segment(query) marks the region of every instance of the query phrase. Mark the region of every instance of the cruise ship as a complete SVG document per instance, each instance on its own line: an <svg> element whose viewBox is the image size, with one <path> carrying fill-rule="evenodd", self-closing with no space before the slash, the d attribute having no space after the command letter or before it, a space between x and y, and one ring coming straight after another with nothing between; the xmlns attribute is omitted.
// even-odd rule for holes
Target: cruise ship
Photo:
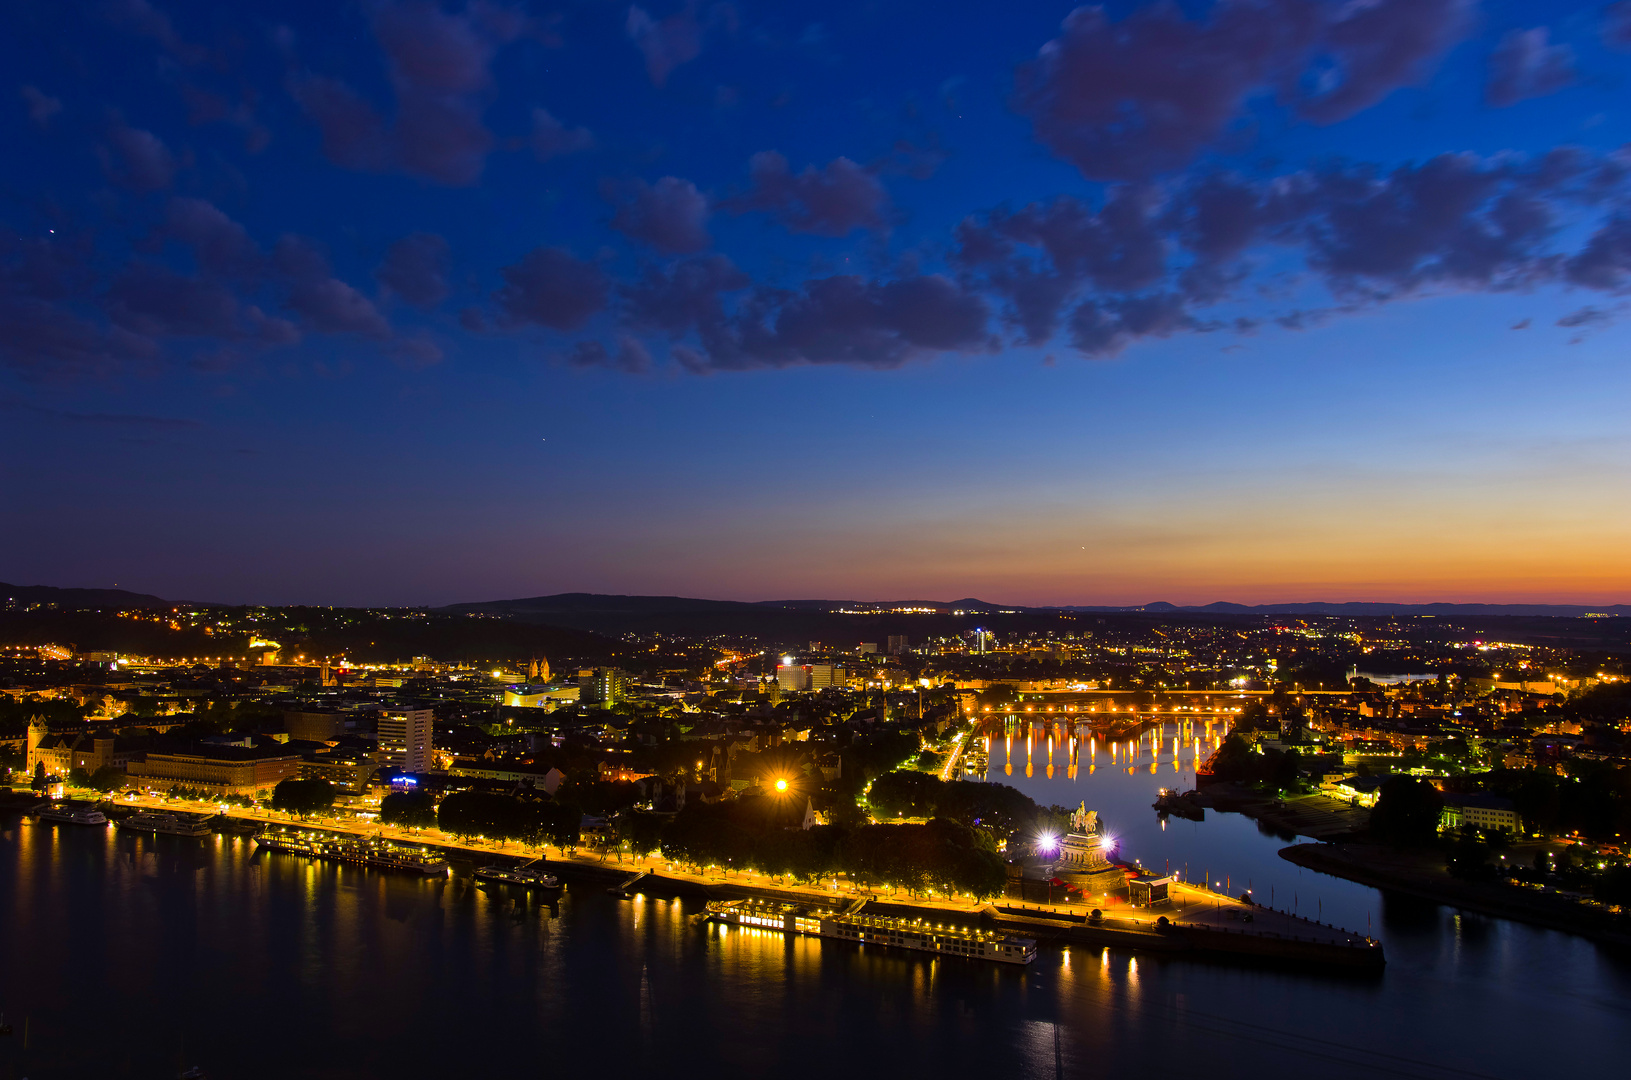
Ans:
<svg viewBox="0 0 1631 1080"><path fill-rule="evenodd" d="M186 814L162 810L148 810L139 812L118 822L118 828L141 832L192 837L201 837L210 835L215 831L206 819Z"/></svg>
<svg viewBox="0 0 1631 1080"><path fill-rule="evenodd" d="M482 882L507 884L530 888L554 889L560 885L559 878L544 871L538 864L539 860L519 866L509 867L495 865L483 866L474 871L475 878Z"/></svg>
<svg viewBox="0 0 1631 1080"><path fill-rule="evenodd" d="M427 849L397 844L377 838L295 830L267 831L255 836L256 848L319 859L353 863L381 869L401 870L429 876L447 876L450 871L446 859Z"/></svg>
<svg viewBox="0 0 1631 1080"><path fill-rule="evenodd" d="M842 912L816 909L805 905L754 900L714 901L707 904L707 918L720 923L822 937L868 945L879 945L938 954L1022 965L1033 962L1037 952L1035 940L976 928L937 924L918 919L860 913L861 904Z"/></svg>
<svg viewBox="0 0 1631 1080"><path fill-rule="evenodd" d="M77 805L69 803L53 803L37 809L35 813L38 820L58 823L97 826L105 826L109 823L106 815L92 806Z"/></svg>

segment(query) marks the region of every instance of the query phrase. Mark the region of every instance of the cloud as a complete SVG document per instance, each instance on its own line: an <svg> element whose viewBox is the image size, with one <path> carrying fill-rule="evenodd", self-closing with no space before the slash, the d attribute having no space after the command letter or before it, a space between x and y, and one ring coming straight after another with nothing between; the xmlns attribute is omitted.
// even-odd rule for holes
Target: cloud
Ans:
<svg viewBox="0 0 1631 1080"><path fill-rule="evenodd" d="M169 16L158 10L145 0L108 0L102 6L103 13L113 23L141 36L150 38L184 64L197 64L208 58L208 51L201 47L184 41L175 30Z"/></svg>
<svg viewBox="0 0 1631 1080"><path fill-rule="evenodd" d="M441 235L430 233L414 233L399 240L388 249L382 261L375 271L376 280L408 303L428 310L439 305L449 294L448 279L449 245Z"/></svg>
<svg viewBox="0 0 1631 1080"><path fill-rule="evenodd" d="M846 157L838 157L819 169L811 165L795 176L786 158L777 151L764 151L754 154L749 163L751 186L747 194L729 201L729 207L737 212L767 211L791 231L831 237L841 237L859 228L883 230L888 202L887 192L874 174Z"/></svg>
<svg viewBox="0 0 1631 1080"><path fill-rule="evenodd" d="M1619 0L1609 5L1603 10L1601 30L1602 41L1611 48L1624 49L1631 49L1631 0Z"/></svg>
<svg viewBox="0 0 1631 1080"><path fill-rule="evenodd" d="M615 348L609 349L600 342L591 340L578 342L567 356L567 361L572 367L587 368L594 367L607 368L631 374L644 374L654 366L651 354L644 344L632 335L622 334L617 337Z"/></svg>
<svg viewBox="0 0 1631 1080"><path fill-rule="evenodd" d="M1568 45L1549 45L1549 31L1544 26L1526 30L1512 30L1503 37L1491 55L1489 80L1485 93L1486 100L1494 107L1506 107L1521 101L1553 93L1575 82L1574 55Z"/></svg>
<svg viewBox="0 0 1631 1080"><path fill-rule="evenodd" d="M286 320L266 316L257 306L242 304L237 296L222 283L188 277L162 265L138 262L127 265L113 281L106 297L108 315L115 325L146 338L207 337L222 340L249 340L270 346L297 343L300 332Z"/></svg>
<svg viewBox="0 0 1631 1080"><path fill-rule="evenodd" d="M1037 139L1092 180L1131 180L1181 168L1230 132L1252 98L1272 92L1294 105L1299 115L1316 123L1334 123L1376 103L1397 88L1419 82L1470 26L1471 0L1376 0L1338 5L1307 0L1220 0L1204 19L1189 19L1174 2L1155 2L1114 22L1102 7L1079 7L1066 16L1060 33L1016 72L1014 108L1031 120Z"/></svg>
<svg viewBox="0 0 1631 1080"><path fill-rule="evenodd" d="M674 14L658 21L638 5L630 6L625 23L626 34L644 56L648 75L655 86L662 87L673 69L699 56L702 45L702 28L696 17L696 6L693 1Z"/></svg>
<svg viewBox="0 0 1631 1080"><path fill-rule="evenodd" d="M537 158L542 161L579 152L593 145L593 135L585 127L569 128L542 107L534 107L532 115L532 128L528 142Z"/></svg>
<svg viewBox="0 0 1631 1080"><path fill-rule="evenodd" d="M752 282L727 256L717 254L681 261L668 267L649 267L638 282L623 287L621 291L626 305L625 316L635 328L676 337L700 328L707 332L717 332L727 320L722 295L747 288Z"/></svg>
<svg viewBox="0 0 1631 1080"><path fill-rule="evenodd" d="M1300 113L1317 123L1330 123L1342 120L1378 103L1396 89L1425 81L1444 54L1471 29L1477 0L1364 0L1341 4L1323 30L1316 59L1316 91L1301 100Z"/></svg>
<svg viewBox="0 0 1631 1080"><path fill-rule="evenodd" d="M1074 347L1088 356L1113 356L1136 340L1149 337L1166 338L1182 330L1197 328L1197 321L1189 314L1184 298L1175 294L1163 293L1104 301L1091 299L1084 302L1072 313L1069 322L1069 336Z"/></svg>
<svg viewBox="0 0 1631 1080"><path fill-rule="evenodd" d="M201 269L213 275L238 278L253 276L258 272L261 260L259 251L243 226L207 201L189 197L175 197L170 200L161 232L166 237L190 246Z"/></svg>
<svg viewBox="0 0 1631 1080"><path fill-rule="evenodd" d="M158 351L151 341L117 327L106 328L66 307L35 297L0 296L0 363L26 378L75 377L112 374L133 361L151 360Z"/></svg>
<svg viewBox="0 0 1631 1080"><path fill-rule="evenodd" d="M563 331L578 330L605 308L610 294L610 282L598 266L578 259L565 249L557 247L540 247L531 251L518 263L502 268L501 274L506 283L494 295L506 322L512 325L531 323Z"/></svg>
<svg viewBox="0 0 1631 1080"><path fill-rule="evenodd" d="M1061 333L1088 355L1111 355L1142 339L1213 330L1244 331L1240 318L1201 313L1234 299L1263 303L1257 264L1271 261L1298 287L1323 286L1334 302L1268 317L1290 330L1394 300L1439 291L1510 291L1546 284L1566 284L1612 292L1631 287L1631 217L1626 214L1628 176L1615 157L1562 148L1530 160L1517 155L1446 154L1386 170L1376 165L1340 161L1265 179L1207 172L1180 183L1111 185L1096 206L1070 197L971 216L957 225L952 260L966 285L999 303L998 317L1028 345L1045 345ZM1583 211L1599 218L1596 230L1572 254L1553 245Z"/></svg>
<svg viewBox="0 0 1631 1080"><path fill-rule="evenodd" d="M1444 154L1417 165L1403 165L1385 175L1369 167L1337 167L1309 176L1293 201L1306 212L1296 230L1308 245L1308 260L1340 294L1358 291L1409 292L1429 282L1443 282L1482 288L1509 288L1533 283L1550 268L1539 249L1553 227L1552 209L1542 200L1512 189L1501 169L1466 154Z"/></svg>
<svg viewBox="0 0 1631 1080"><path fill-rule="evenodd" d="M20 88L20 94L25 103L31 121L41 127L47 126L52 118L62 111L63 105L60 99L48 95L33 85L24 84Z"/></svg>
<svg viewBox="0 0 1631 1080"><path fill-rule="evenodd" d="M438 343L426 334L421 333L396 338L389 347L389 354L395 363L408 370L422 370L440 363L444 358L444 351Z"/></svg>
<svg viewBox="0 0 1631 1080"><path fill-rule="evenodd" d="M1565 277L1573 284L1601 290L1619 290L1631 282L1631 218L1622 214L1610 219L1595 231L1583 249L1568 259L1565 268Z"/></svg>
<svg viewBox="0 0 1631 1080"><path fill-rule="evenodd" d="M326 156L343 167L367 171L399 170L449 186L467 186L479 180L495 140L481 118L492 89L490 63L497 49L520 33L527 20L512 12L476 3L460 14L449 14L431 2L383 3L375 7L371 26L385 55L397 112L389 124L371 103L341 79L300 71L288 81L289 92L320 127Z"/></svg>
<svg viewBox="0 0 1631 1080"><path fill-rule="evenodd" d="M708 201L691 181L666 175L652 185L637 181L619 183L609 182L602 185L602 195L617 208L611 223L613 228L665 254L689 254L708 248L711 241L706 225L710 210Z"/></svg>
<svg viewBox="0 0 1631 1080"><path fill-rule="evenodd" d="M394 155L384 122L372 105L341 80L307 73L298 73L290 77L288 88L291 95L318 125L325 155L334 163L345 168L366 171L381 171L389 167Z"/></svg>
<svg viewBox="0 0 1631 1080"><path fill-rule="evenodd" d="M989 331L990 309L984 297L941 275L918 275L887 281L870 281L855 275L808 280L798 290L754 289L738 303L734 311L715 325L698 327L700 348L674 348L673 353L688 370L703 372L814 364L845 364L883 369L940 353L981 351L992 346Z"/></svg>
<svg viewBox="0 0 1631 1080"><path fill-rule="evenodd" d="M1560 327L1573 328L1604 323L1611 321L1613 316L1609 313L1592 306L1587 306L1560 317L1555 324Z"/></svg>
<svg viewBox="0 0 1631 1080"><path fill-rule="evenodd" d="M273 250L273 262L282 279L288 309L298 315L307 327L319 333L346 333L381 339L390 338L390 326L374 304L353 287L333 276L326 258L308 241L298 237L284 236Z"/></svg>
<svg viewBox="0 0 1631 1080"><path fill-rule="evenodd" d="M1031 204L1016 211L997 209L983 219L967 218L957 227L959 265L984 271L988 284L1012 304L1007 321L1021 330L1024 342L1038 345L1054 336L1064 304L1085 284L1107 292L1135 292L1160 282L1166 273L1169 242L1157 216L1162 206L1154 191L1139 185L1113 188L1097 212L1072 197L1060 197L1047 204ZM1017 252L1016 247L1034 249L1046 256L1045 262Z"/></svg>
<svg viewBox="0 0 1631 1080"><path fill-rule="evenodd" d="M1038 140L1090 178L1115 180L1148 176L1187 164L1200 150L1217 140L1240 112L1248 98L1297 68L1319 31L1317 9L1306 0L1220 1L1207 21L1189 20L1173 2L1139 8L1117 23L1100 7L1078 7L1065 18L1060 35L1044 45L1034 60L1020 67L1016 76L1015 109L1030 118Z"/></svg>
<svg viewBox="0 0 1631 1080"><path fill-rule="evenodd" d="M112 152L103 154L104 169L112 180L139 192L148 192L167 188L174 182L178 162L164 142L151 132L126 125L121 120L108 132L108 145Z"/></svg>

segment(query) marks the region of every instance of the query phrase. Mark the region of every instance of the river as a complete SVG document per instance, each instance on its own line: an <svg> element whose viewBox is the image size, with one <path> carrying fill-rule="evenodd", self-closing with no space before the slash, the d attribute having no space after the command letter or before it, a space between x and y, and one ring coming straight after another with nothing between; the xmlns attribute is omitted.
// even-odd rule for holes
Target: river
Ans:
<svg viewBox="0 0 1631 1080"><path fill-rule="evenodd" d="M1448 911L1303 871L1275 857L1281 842L1235 814L1161 826L1149 805L1155 786L1186 786L1193 754L1125 762L1093 754L1093 769L1047 771L1033 749L1032 776L1004 774L1001 742L992 748L992 775L1045 802L1097 808L1127 854L1275 893L1334 922L1371 930L1385 941L1390 964L1380 977L1337 976L1092 950L1046 950L1030 969L934 958L698 924L696 904L645 897L623 902L590 885L567 887L556 905L474 886L466 870L437 881L255 852L243 838L184 839L0 818L0 1008L15 1034L0 1040L0 1078L172 1077L196 1063L214 1080L442 1075L703 1074L728 1077L939 1076L1083 1077L1182 1070L1213 1078L1280 1076L1294 1070L1326 1077L1535 1077L1611 1071L1631 1053L1631 965L1570 936Z"/></svg>

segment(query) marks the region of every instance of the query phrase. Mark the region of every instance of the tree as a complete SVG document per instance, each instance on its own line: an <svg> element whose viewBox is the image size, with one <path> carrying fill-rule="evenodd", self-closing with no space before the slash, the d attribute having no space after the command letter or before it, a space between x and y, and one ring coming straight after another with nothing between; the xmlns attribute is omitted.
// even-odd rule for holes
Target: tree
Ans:
<svg viewBox="0 0 1631 1080"><path fill-rule="evenodd" d="M296 814L304 818L331 807L336 794L333 786L328 780L290 778L279 782L273 790L271 804L274 810Z"/></svg>
<svg viewBox="0 0 1631 1080"><path fill-rule="evenodd" d="M107 793L121 788L125 785L126 775L124 770L109 766L102 766L90 775L87 786L95 790Z"/></svg>
<svg viewBox="0 0 1631 1080"><path fill-rule="evenodd" d="M1392 776L1383 782L1379 789L1377 802L1371 811L1369 827L1372 834L1391 843L1404 846L1430 843L1436 836L1444 802L1438 791L1427 781L1404 776Z"/></svg>
<svg viewBox="0 0 1631 1080"><path fill-rule="evenodd" d="M47 777L43 760L36 763L31 786L34 791L39 792L43 792L47 786Z"/></svg>
<svg viewBox="0 0 1631 1080"><path fill-rule="evenodd" d="M560 849L569 853L575 850L579 842L582 813L576 806L559 803L545 804L541 818L543 837Z"/></svg>
<svg viewBox="0 0 1631 1080"><path fill-rule="evenodd" d="M616 827L619 840L628 844L630 852L639 857L655 850L659 847L664 819L659 815L645 812L632 811L621 814L617 819Z"/></svg>
<svg viewBox="0 0 1631 1080"><path fill-rule="evenodd" d="M417 791L405 791L388 794L381 802L380 821L386 825L408 828L431 828L437 825L437 814L434 797L429 792Z"/></svg>

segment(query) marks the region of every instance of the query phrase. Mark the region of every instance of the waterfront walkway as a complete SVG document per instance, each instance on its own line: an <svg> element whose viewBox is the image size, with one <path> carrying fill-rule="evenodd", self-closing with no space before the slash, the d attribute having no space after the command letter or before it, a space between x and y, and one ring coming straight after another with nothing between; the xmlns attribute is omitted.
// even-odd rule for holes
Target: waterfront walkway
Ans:
<svg viewBox="0 0 1631 1080"><path fill-rule="evenodd" d="M966 920L994 914L1008 930L1029 930L1047 938L1061 931L1099 929L1146 937L1148 947L1172 933L1159 925L1162 918L1186 935L1235 935L1332 946L1352 946L1366 942L1364 934L1249 903L1200 886L1173 881L1169 903L1153 908L1136 908L1122 903L1100 904L1101 920L1089 922L1093 904L1020 902L1006 899L980 903L967 896L921 895L868 887L840 878L827 879L825 887L796 884L755 872L709 868L698 873L665 859L557 851L551 858L544 851L512 842L458 840L437 830L410 830L359 822L304 821L286 814L233 807L227 816L273 824L325 829L463 852L472 857L525 860L543 857L559 873L588 872L614 883L643 872L664 881L688 884L707 894L743 890L789 901L832 906L863 898L881 904L936 912ZM218 804L142 797L118 800L121 806L161 806L203 813L219 813Z"/></svg>

